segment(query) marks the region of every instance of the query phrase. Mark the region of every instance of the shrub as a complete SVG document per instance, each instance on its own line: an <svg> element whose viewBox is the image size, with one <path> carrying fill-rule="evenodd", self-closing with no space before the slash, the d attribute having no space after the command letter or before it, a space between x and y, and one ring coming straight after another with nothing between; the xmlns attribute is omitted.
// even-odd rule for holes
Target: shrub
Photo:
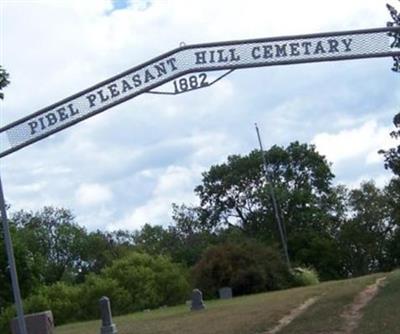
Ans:
<svg viewBox="0 0 400 334"><path fill-rule="evenodd" d="M50 286L44 286L39 289L36 294L32 295L25 300L24 301L24 310L25 314L40 312L51 310L53 314L56 325L60 325L65 323L82 319L81 316L81 312L80 287L76 286L70 286L62 282L58 282ZM14 307L8 307L2 311L0 319L0 333L10 333L10 321L16 314Z"/></svg>
<svg viewBox="0 0 400 334"><path fill-rule="evenodd" d="M227 243L209 248L203 255L201 259L195 266L192 271L194 285L202 290L206 297L215 297L219 288L230 285L235 295L240 295L272 290L288 287L290 283L290 276L288 271L277 250L273 248L264 246L253 241L249 241L241 244L237 244Z"/></svg>
<svg viewBox="0 0 400 334"><path fill-rule="evenodd" d="M38 293L27 298L24 304L24 309L26 314L40 312L47 310L51 310L53 314L56 325L60 325L65 323L82 319L82 316L80 312L81 308L81 290L80 286L70 286L63 282L58 282L50 286L45 286L39 289Z"/></svg>
<svg viewBox="0 0 400 334"><path fill-rule="evenodd" d="M12 319L12 318L16 316L16 311L13 305L8 307L4 308L1 309L0 318L0 333L5 334L11 334L10 322Z"/></svg>
<svg viewBox="0 0 400 334"><path fill-rule="evenodd" d="M314 269L310 268L306 268L296 267L298 268L294 268L292 273L293 277L294 285L297 286L307 286L314 285L319 283L319 279L318 274Z"/></svg>
<svg viewBox="0 0 400 334"><path fill-rule="evenodd" d="M130 255L114 262L111 266L104 269L100 275L91 274L87 276L85 282L79 285L71 286L62 282L58 282L50 286L44 286L24 301L24 309L26 314L52 310L56 326L69 322L100 318L99 300L103 295L110 298L113 314L118 315L142 309L159 307L165 305L172 305L184 302L189 290L189 286L185 270L178 265L171 262L168 258L160 256L151 256L139 253L131 253ZM10 307L3 310L0 317L0 333L9 333L9 322L15 315L15 310Z"/></svg>
<svg viewBox="0 0 400 334"><path fill-rule="evenodd" d="M165 305L174 305L185 301L189 288L186 272L178 265L173 263L167 258L163 256L152 256L140 253L131 253L130 255L122 259L115 261L110 267L103 269L101 277L115 280L119 286L128 291L131 297L130 304L131 302L130 311L148 308L153 308Z"/></svg>
<svg viewBox="0 0 400 334"><path fill-rule="evenodd" d="M106 296L110 299L113 315L120 315L129 312L131 297L130 293L119 285L117 281L113 279L93 274L89 274L86 279L84 284L82 284L80 288L81 292L80 297L80 319L83 320L98 318L100 316L99 301L101 297Z"/></svg>

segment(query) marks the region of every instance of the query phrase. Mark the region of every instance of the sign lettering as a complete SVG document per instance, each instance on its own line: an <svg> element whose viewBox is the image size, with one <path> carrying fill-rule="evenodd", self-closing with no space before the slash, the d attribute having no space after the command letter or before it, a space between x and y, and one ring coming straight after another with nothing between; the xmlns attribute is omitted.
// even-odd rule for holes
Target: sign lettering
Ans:
<svg viewBox="0 0 400 334"><path fill-rule="evenodd" d="M392 26L386 28L297 36L205 44L184 46L172 51L96 85L77 94L4 127L0 129L0 135L6 140L0 140L7 145L0 148L0 158L8 154L116 105L189 73L289 64L378 57L400 57L400 43L393 43L392 39L400 34L400 27ZM176 93L199 88L207 85L206 74L202 73L179 79L173 82Z"/></svg>

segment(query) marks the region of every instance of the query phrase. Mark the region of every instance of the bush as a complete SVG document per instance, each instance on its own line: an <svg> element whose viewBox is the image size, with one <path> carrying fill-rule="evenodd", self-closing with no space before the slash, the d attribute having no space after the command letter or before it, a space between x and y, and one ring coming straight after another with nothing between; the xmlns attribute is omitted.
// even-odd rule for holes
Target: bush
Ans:
<svg viewBox="0 0 400 334"><path fill-rule="evenodd" d="M69 322L100 318L99 299L103 296L110 297L113 315L119 315L142 309L159 307L165 305L174 305L185 301L189 290L187 275L183 268L171 262L168 258L160 256L151 256L139 253L131 253L130 255L114 262L111 266L104 269L100 275L91 274L87 276L85 282L79 285L71 286L62 282L40 288L35 295L31 296L24 301L24 309L26 314L52 310L56 325L60 325ZM15 315L15 310L11 307L2 310L0 318L0 333L9 333L9 322Z"/></svg>
<svg viewBox="0 0 400 334"><path fill-rule="evenodd" d="M116 261L109 267L103 270L101 276L118 282L119 286L129 292L130 296L130 311L140 310L147 308L153 308L165 305L174 305L185 301L189 288L186 272L178 265L173 263L167 258L163 256L152 256L140 253L133 253L122 259Z"/></svg>
<svg viewBox="0 0 400 334"><path fill-rule="evenodd" d="M68 322L80 320L82 319L81 298L81 290L80 286L71 286L62 282L58 282L50 286L45 286L39 289L38 293L27 298L24 304L24 309L26 314L40 312L48 310L52 311L56 325L60 325Z"/></svg>
<svg viewBox="0 0 400 334"><path fill-rule="evenodd" d="M294 285L297 286L306 286L315 285L319 283L319 279L318 274L314 269L297 267L298 268L294 268L292 273L293 277Z"/></svg>
<svg viewBox="0 0 400 334"><path fill-rule="evenodd" d="M117 315L128 311L130 299L127 291L118 286L117 282L107 278L103 278L93 275L89 275L85 283L80 285L72 286L62 282L58 282L50 286L45 286L38 290L36 294L31 296L24 301L24 310L26 314L41 312L48 310L52 311L56 325L61 325L69 322L99 318L100 314L99 303L99 299L105 295L109 297L112 302L113 313Z"/></svg>
<svg viewBox="0 0 400 334"><path fill-rule="evenodd" d="M113 315L120 315L129 312L130 308L131 296L128 291L120 286L116 280L109 278L93 274L89 274L86 279L85 283L81 285L80 304L80 320L85 320L99 318L100 314L99 301L101 297L106 296L110 299Z"/></svg>
<svg viewBox="0 0 400 334"><path fill-rule="evenodd" d="M10 307L3 308L1 309L0 318L0 333L5 334L11 334L10 322L16 315L16 311L14 307L12 306L8 306Z"/></svg>
<svg viewBox="0 0 400 334"><path fill-rule="evenodd" d="M227 243L209 248L203 255L201 259L195 266L192 271L194 285L203 291L204 295L208 297L215 297L219 288L230 285L235 295L240 295L280 289L290 286L290 275L278 251L273 248L264 246L253 241L240 244Z"/></svg>
<svg viewBox="0 0 400 334"><path fill-rule="evenodd" d="M81 310L80 288L76 286L70 286L62 282L58 282L50 286L44 286L38 290L36 294L29 297L24 301L24 313L28 314L50 310L52 311L56 325L60 325L68 322L80 320L82 308ZM0 333L10 333L10 320L17 315L14 307L8 307L2 311L0 318Z"/></svg>

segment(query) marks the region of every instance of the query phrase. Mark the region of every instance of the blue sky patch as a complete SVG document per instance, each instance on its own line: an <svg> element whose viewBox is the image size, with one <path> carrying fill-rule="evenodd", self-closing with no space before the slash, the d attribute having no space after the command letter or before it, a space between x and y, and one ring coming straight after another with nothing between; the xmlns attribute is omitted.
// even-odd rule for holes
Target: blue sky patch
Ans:
<svg viewBox="0 0 400 334"><path fill-rule="evenodd" d="M131 6L133 6L138 10L145 10L149 8L151 4L151 1L147 0L112 0L112 2L113 8L105 14L109 15L115 11L125 9Z"/></svg>
<svg viewBox="0 0 400 334"><path fill-rule="evenodd" d="M131 1L129 0L113 0L113 10L119 10L124 9L128 7L129 7Z"/></svg>

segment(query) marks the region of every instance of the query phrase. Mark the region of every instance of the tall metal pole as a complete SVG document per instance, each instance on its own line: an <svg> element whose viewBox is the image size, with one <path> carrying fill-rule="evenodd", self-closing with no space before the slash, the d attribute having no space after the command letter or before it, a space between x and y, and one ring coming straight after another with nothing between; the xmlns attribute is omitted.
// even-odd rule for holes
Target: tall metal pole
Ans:
<svg viewBox="0 0 400 334"><path fill-rule="evenodd" d="M19 332L21 334L28 334L27 331L24 314L18 279L13 248L9 227L7 216L6 207L1 179L0 176L0 209L2 221L4 236L5 245L8 258L13 293L17 311Z"/></svg>
<svg viewBox="0 0 400 334"><path fill-rule="evenodd" d="M259 143L261 153L263 161L263 169L267 182L270 193L271 201L272 201L275 218L277 223L280 236L282 245L284 252L286 262L289 270L291 270L291 266L286 239L285 238L283 230L283 225L278 211L278 207L273 187L272 183L272 179L269 177L267 169L267 164L262 143L257 123L255 123L255 126Z"/></svg>

